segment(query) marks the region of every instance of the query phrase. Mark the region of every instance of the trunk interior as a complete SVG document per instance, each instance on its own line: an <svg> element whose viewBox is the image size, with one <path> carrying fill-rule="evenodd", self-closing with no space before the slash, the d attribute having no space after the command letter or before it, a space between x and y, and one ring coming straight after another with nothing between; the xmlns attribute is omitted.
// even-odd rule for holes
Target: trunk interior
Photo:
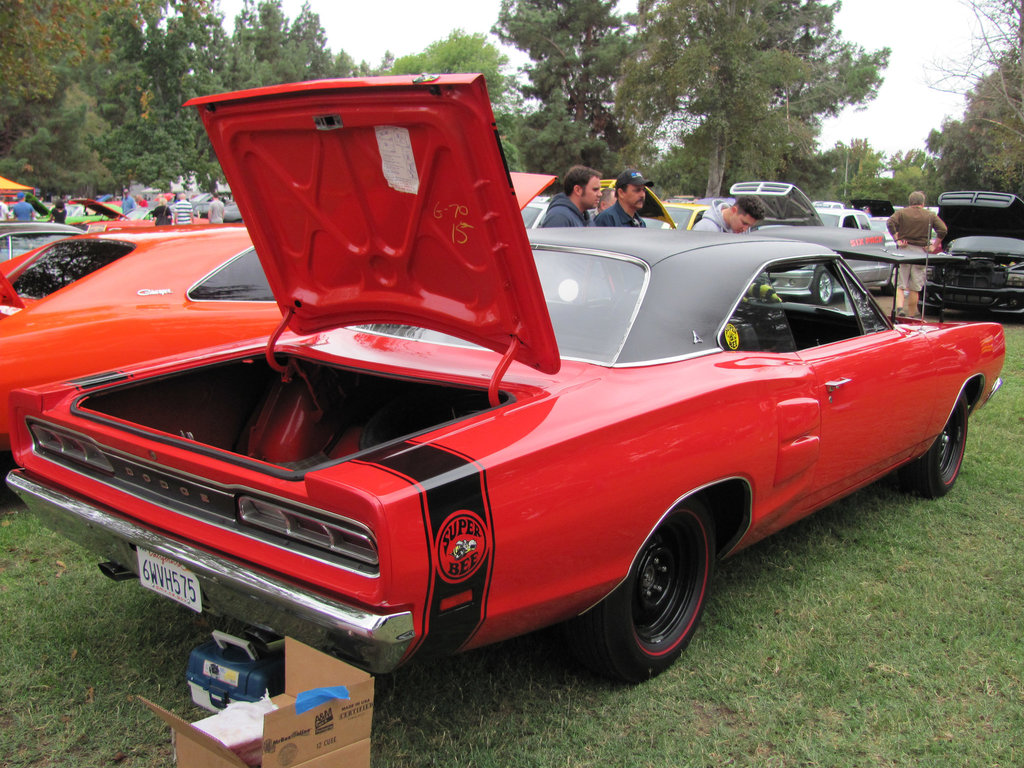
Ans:
<svg viewBox="0 0 1024 768"><path fill-rule="evenodd" d="M487 391L394 378L293 358L288 359L283 373L272 369L263 358L252 358L196 369L175 375L107 389L80 399L76 408L83 414L113 418L292 470L305 469L326 461L334 460L477 413L489 407Z"/></svg>

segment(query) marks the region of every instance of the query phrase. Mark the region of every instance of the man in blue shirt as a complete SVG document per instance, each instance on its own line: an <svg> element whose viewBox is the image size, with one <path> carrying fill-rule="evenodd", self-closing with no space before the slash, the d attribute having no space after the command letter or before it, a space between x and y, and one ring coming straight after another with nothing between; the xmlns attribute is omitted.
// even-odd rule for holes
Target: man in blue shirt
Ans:
<svg viewBox="0 0 1024 768"><path fill-rule="evenodd" d="M617 199L615 204L601 212L594 221L594 226L623 226L643 228L647 226L638 213L645 201L646 195L646 181L640 172L635 170L626 170L618 176L615 186Z"/></svg>
<svg viewBox="0 0 1024 768"><path fill-rule="evenodd" d="M128 188L123 191L121 208L122 214L126 215L133 210L136 206L135 202L129 193Z"/></svg>
<svg viewBox="0 0 1024 768"><path fill-rule="evenodd" d="M11 207L12 214L15 220L22 222L31 222L34 217L34 209L32 205L25 201L25 192L18 192L16 196L18 201Z"/></svg>

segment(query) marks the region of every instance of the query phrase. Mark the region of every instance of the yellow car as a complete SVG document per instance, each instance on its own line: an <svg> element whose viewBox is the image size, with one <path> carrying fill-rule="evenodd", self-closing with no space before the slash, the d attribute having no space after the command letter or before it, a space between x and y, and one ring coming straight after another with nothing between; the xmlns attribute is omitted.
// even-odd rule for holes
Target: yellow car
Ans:
<svg viewBox="0 0 1024 768"><path fill-rule="evenodd" d="M681 203L665 202L664 206L675 221L676 228L689 230L699 221L703 214L710 206L706 204L696 203Z"/></svg>

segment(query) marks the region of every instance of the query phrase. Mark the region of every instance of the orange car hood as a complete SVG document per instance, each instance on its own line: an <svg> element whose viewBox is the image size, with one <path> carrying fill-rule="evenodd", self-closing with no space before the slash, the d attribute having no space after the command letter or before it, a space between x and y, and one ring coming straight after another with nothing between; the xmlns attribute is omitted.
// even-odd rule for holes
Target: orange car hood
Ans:
<svg viewBox="0 0 1024 768"><path fill-rule="evenodd" d="M514 358L549 374L559 370L558 351L512 180L504 161L483 76L479 74L327 80L269 87L194 99L186 103L198 109L282 310L291 314L288 327L303 336L344 325L374 322L408 324L437 330L503 353L514 351Z"/></svg>

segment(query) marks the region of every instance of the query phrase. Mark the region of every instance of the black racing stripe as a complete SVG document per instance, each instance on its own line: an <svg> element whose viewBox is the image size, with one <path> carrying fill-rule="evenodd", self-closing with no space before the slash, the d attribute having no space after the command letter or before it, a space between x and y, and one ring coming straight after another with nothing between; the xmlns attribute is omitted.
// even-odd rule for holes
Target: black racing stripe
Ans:
<svg viewBox="0 0 1024 768"><path fill-rule="evenodd" d="M360 457L360 461L374 464L414 481L420 489L424 520L431 552L430 590L423 620L423 638L414 652L431 655L447 655L455 652L471 639L485 618L494 554L494 535L484 470L469 458L435 446L406 442Z"/></svg>

